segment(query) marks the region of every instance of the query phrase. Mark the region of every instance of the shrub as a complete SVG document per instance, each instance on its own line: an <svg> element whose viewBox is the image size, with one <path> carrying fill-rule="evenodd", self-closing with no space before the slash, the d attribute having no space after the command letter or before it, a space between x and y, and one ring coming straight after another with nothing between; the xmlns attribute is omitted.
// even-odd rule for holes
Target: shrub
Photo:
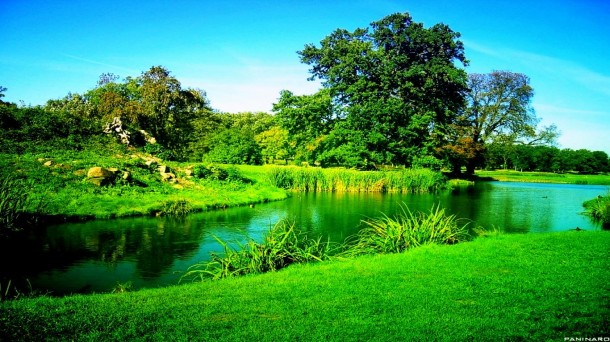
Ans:
<svg viewBox="0 0 610 342"><path fill-rule="evenodd" d="M229 173L225 170L219 167L212 165L205 166L203 165L196 165L193 170L193 175L198 178L202 179L206 179L224 181L229 177Z"/></svg>
<svg viewBox="0 0 610 342"><path fill-rule="evenodd" d="M419 212L413 213L405 205L401 205L401 211L392 218L384 214L381 218L362 221L366 226L347 242L345 254L354 255L380 253L400 253L409 249L423 245L436 243L441 244L453 244L465 240L469 237L467 227L469 223L463 223L453 215L446 215L445 209L441 209L439 205L431 209L429 213Z"/></svg>
<svg viewBox="0 0 610 342"><path fill-rule="evenodd" d="M251 239L244 245L238 245L238 248L231 248L228 243L214 237L223 246L223 254L212 253L211 261L201 263L191 266L182 278L190 278L194 280L202 280L208 278L215 280L235 276L276 271L295 263L300 263L326 260L330 259L334 245L327 241L322 241L321 237L314 239L309 238L305 233L297 230L294 224L284 221L280 221L271 228L261 243L255 241Z"/></svg>
<svg viewBox="0 0 610 342"><path fill-rule="evenodd" d="M193 209L189 201L182 199L180 200L174 200L166 201L163 205L161 212L161 214L171 216L184 216L192 212Z"/></svg>
<svg viewBox="0 0 610 342"><path fill-rule="evenodd" d="M589 216L595 220L600 222L606 225L610 224L610 192L605 196L598 196L600 197L585 202L583 205L585 208L585 213Z"/></svg>
<svg viewBox="0 0 610 342"><path fill-rule="evenodd" d="M8 231L20 229L23 222L24 215L28 207L29 193L23 180L10 176L0 176L0 235Z"/></svg>

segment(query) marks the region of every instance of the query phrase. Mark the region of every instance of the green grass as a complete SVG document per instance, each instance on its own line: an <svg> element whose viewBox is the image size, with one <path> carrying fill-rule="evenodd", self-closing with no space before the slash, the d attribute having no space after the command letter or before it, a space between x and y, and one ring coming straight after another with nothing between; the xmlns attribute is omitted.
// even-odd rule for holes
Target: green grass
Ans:
<svg viewBox="0 0 610 342"><path fill-rule="evenodd" d="M595 220L599 221L605 225L610 225L610 192L605 196L601 196L597 198L584 202L583 205L585 208L585 213L591 217Z"/></svg>
<svg viewBox="0 0 610 342"><path fill-rule="evenodd" d="M170 167L177 177L177 183L164 182L156 168L146 166L143 158L150 157L140 153L127 153L104 154L81 151L60 151L52 154L0 155L0 174L11 175L27 180L30 186L29 193L32 204L44 202L44 215L49 217L108 218L162 214L178 214L285 199L288 195L285 190L274 187L267 182L264 171L250 172L242 179L237 180L233 178L221 181L213 179L202 179L186 176L186 170L195 167L197 163L160 162ZM131 173L131 181L120 180L108 186L99 187L86 180L87 170L94 166L114 168ZM40 208L31 205L26 211L34 212ZM234 168L222 166L235 174ZM53 161L51 166L42 165L48 161Z"/></svg>
<svg viewBox="0 0 610 342"><path fill-rule="evenodd" d="M610 175L606 174L594 175L585 175L569 173L564 173L560 174L547 172L523 172L507 170L498 170L494 171L476 171L476 175L480 178L489 178L494 180L503 181L528 182L547 183L576 184L605 185L610 185Z"/></svg>
<svg viewBox="0 0 610 342"><path fill-rule="evenodd" d="M157 162L169 167L176 176L176 183L164 182L156 166L147 166L145 162L150 155L127 149L123 151L58 151L46 153L18 155L12 154L0 154L0 177L12 176L28 182L29 205L24 211L48 217L81 219L86 218L115 218L132 216L174 214L178 215L211 209L251 204L285 199L290 191L366 191L415 193L436 191L447 186L444 177L439 173L424 169L380 172L364 172L352 170L292 167L211 165L200 163ZM98 187L87 180L87 170L95 166L114 168L130 173L130 180L119 179L109 185ZM282 172L289 178L283 183L275 177ZM194 177L187 176L187 170L194 170ZM51 162L51 166L44 166L45 162Z"/></svg>
<svg viewBox="0 0 610 342"><path fill-rule="evenodd" d="M401 209L393 218L383 214L382 218L363 220L364 226L346 245L345 254L352 255L383 253L400 253L410 249L429 244L453 244L468 240L470 235L467 229L469 222L462 222L453 215L445 215L445 209L441 209L440 205L432 208L429 213L410 211L406 205L401 205Z"/></svg>
<svg viewBox="0 0 610 342"><path fill-rule="evenodd" d="M337 168L321 169L323 168L283 167L276 166L269 169L268 176L270 183L278 187L298 191L325 192L383 192L416 193L434 192L446 187L446 181L442 174L428 169L405 169L394 171L360 171L348 169Z"/></svg>
<svg viewBox="0 0 610 342"><path fill-rule="evenodd" d="M289 341L406 341L415 340L488 341L493 340L562 341L566 337L594 337L610 335L610 284L607 280L610 263L610 232L572 232L493 236L450 246L426 246L398 254L368 256L342 261L295 265L280 271L258 275L117 294L79 295L61 298L39 297L0 302L0 330L7 340L140 340Z"/></svg>
<svg viewBox="0 0 610 342"><path fill-rule="evenodd" d="M27 209L28 203L28 194L27 187L23 181L12 176L7 175L0 177L0 236L6 231L18 229L21 227L19 227L22 216Z"/></svg>
<svg viewBox="0 0 610 342"><path fill-rule="evenodd" d="M304 232L295 227L294 223L282 220L269 229L262 242L250 240L245 244L235 248L230 246L230 241L223 241L216 237L215 238L223 247L224 253L213 253L210 261L205 262L191 266L182 279L203 280L209 278L214 280L251 274L257 274L276 271L294 264L330 260L334 249L340 248L329 241L323 241L321 237L311 238Z"/></svg>

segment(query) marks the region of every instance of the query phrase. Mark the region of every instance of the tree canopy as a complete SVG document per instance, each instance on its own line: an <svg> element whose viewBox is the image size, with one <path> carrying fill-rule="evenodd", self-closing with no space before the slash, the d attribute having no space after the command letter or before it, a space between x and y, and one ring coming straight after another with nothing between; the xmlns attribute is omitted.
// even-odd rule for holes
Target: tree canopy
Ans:
<svg viewBox="0 0 610 342"><path fill-rule="evenodd" d="M446 25L440 23L426 29L421 23L414 22L408 13L396 13L374 22L367 28L358 28L352 32L342 29L338 29L322 40L319 45L309 44L299 53L302 62L311 66L311 79L320 79L329 93L333 106L332 117L338 118L337 123L347 136L357 135L361 140L357 142L347 140L333 143L332 148L352 151L369 158L371 163L394 163L410 165L415 156L430 153L436 142L435 135L444 134L447 124L451 123L459 108L463 105L466 88L466 72L455 65L456 61L467 65L459 33L453 31Z"/></svg>
<svg viewBox="0 0 610 342"><path fill-rule="evenodd" d="M531 100L534 94L529 78L524 74L507 71L494 71L487 74L468 74L468 91L466 95L466 104L459 112L457 119L451 126L451 134L447 135L448 142L439 149L452 163L455 172L459 172L461 166L466 165L468 175L474 173L474 168L483 164L486 146L492 143L512 145L516 143L527 144L534 144L538 142L553 143L558 134L555 125L537 131L538 120L531 105Z"/></svg>

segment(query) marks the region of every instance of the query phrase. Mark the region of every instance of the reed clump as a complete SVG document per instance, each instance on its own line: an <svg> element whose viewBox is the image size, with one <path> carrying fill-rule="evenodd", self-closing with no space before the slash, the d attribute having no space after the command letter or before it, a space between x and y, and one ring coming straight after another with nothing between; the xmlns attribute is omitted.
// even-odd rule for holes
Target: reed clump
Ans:
<svg viewBox="0 0 610 342"><path fill-rule="evenodd" d="M428 212L411 212L405 204L400 206L400 210L393 218L384 214L381 218L363 220L365 227L358 232L354 237L348 239L347 246L343 254L354 256L365 254L377 254L400 253L412 248L429 244L454 244L469 239L468 222L464 222L453 215L447 215L444 208L440 208L440 205L435 206Z"/></svg>
<svg viewBox="0 0 610 342"><path fill-rule="evenodd" d="M251 239L246 244L240 244L235 248L230 246L227 242L215 237L224 250L221 254L212 253L211 260L191 266L181 279L203 280L209 278L214 280L237 276L277 271L292 264L328 260L336 247L333 243L324 240L320 237L313 239L303 232L296 229L294 223L283 220L276 224L270 229L262 242L257 242Z"/></svg>
<svg viewBox="0 0 610 342"><path fill-rule="evenodd" d="M170 216L185 216L190 213L193 212L193 208L191 204L188 200L184 199L179 199L177 200L170 200L163 203L162 208L160 214Z"/></svg>
<svg viewBox="0 0 610 342"><path fill-rule="evenodd" d="M585 213L589 216L595 220L600 222L605 225L610 225L610 190L606 196L600 196L594 199L584 202L583 205L585 208Z"/></svg>
<svg viewBox="0 0 610 342"><path fill-rule="evenodd" d="M0 176L0 235L9 231L17 230L23 228L21 225L23 224L28 207L29 201L29 193L27 186L23 180L9 176Z"/></svg>
<svg viewBox="0 0 610 342"><path fill-rule="evenodd" d="M331 169L288 167L274 167L268 173L268 179L272 185L289 190L311 192L383 192L406 193L420 193L433 192L443 189L446 185L446 180L441 173L427 169L406 169L395 171L361 171L346 169Z"/></svg>
<svg viewBox="0 0 610 342"><path fill-rule="evenodd" d="M366 226L354 236L348 238L345 243L333 243L320 237L313 239L303 232L298 230L293 223L282 220L270 229L262 242L257 242L251 239L246 243L233 247L227 242L215 237L222 247L222 253L211 253L211 260L199 263L190 267L180 279L200 280L209 279L216 280L231 277L277 271L292 264L349 258L365 254L388 253L400 253L412 248L428 244L454 244L469 239L468 223L464 223L453 215L448 215L438 206L432 208L429 213L421 212L412 212L405 206L401 204L401 210L394 218L384 215L380 218L364 221Z"/></svg>

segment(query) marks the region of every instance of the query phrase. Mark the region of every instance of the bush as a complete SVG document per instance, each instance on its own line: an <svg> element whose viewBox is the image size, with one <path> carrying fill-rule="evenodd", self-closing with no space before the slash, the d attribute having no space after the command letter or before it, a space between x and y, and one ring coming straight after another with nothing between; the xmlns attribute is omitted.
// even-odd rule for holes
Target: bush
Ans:
<svg viewBox="0 0 610 342"><path fill-rule="evenodd" d="M281 221L272 227L264 238L263 242L259 243L251 239L244 245L240 245L238 249L231 248L228 243L214 237L222 245L224 252L220 254L213 253L210 261L191 266L187 272L181 279L190 278L194 280L201 280L210 278L214 280L241 275L262 273L279 270L295 263L300 263L326 260L330 259L334 246L329 242L322 241L321 237L314 239L309 238L305 233L297 230L294 224L285 221Z"/></svg>
<svg viewBox="0 0 610 342"><path fill-rule="evenodd" d="M610 225L610 191L609 194L605 196L600 196L597 198L587 201L583 204L586 214L595 220L600 222L605 225Z"/></svg>
<svg viewBox="0 0 610 342"><path fill-rule="evenodd" d="M29 193L30 192L25 181L14 177L5 175L0 177L0 236L8 232L22 229L25 222L26 214L30 202Z"/></svg>
<svg viewBox="0 0 610 342"><path fill-rule="evenodd" d="M412 213L406 205L402 205L399 213L392 218L385 215L381 218L364 221L365 226L359 233L348 241L345 254L353 255L383 253L400 253L409 249L423 245L436 243L441 244L453 244L468 239L469 235L467 229L468 223L463 224L453 215L446 215L445 210L437 206L432 208L429 213L420 212Z"/></svg>
<svg viewBox="0 0 610 342"><path fill-rule="evenodd" d="M193 174L196 178L214 180L223 181L229 179L229 173L225 170L219 167L212 165L205 166L203 165L198 165L193 168Z"/></svg>

